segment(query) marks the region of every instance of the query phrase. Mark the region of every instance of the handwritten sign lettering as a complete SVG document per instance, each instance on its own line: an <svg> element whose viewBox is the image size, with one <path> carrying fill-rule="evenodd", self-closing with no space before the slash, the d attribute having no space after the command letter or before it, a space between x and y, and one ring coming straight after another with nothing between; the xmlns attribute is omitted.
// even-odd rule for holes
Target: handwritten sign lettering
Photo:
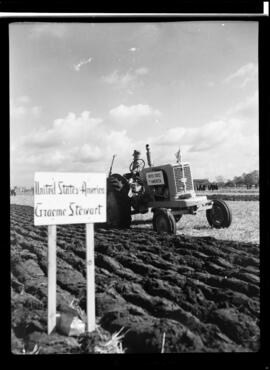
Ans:
<svg viewBox="0 0 270 370"><path fill-rule="evenodd" d="M56 172L52 173L48 172L36 172L34 182L34 222L35 226L42 225L69 224L82 223L106 222L106 174L100 173L76 173Z"/></svg>

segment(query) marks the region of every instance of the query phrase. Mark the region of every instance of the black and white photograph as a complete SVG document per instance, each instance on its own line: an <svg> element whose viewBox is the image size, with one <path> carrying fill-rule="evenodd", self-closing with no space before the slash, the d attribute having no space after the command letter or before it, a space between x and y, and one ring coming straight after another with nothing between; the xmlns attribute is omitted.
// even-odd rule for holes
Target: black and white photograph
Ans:
<svg viewBox="0 0 270 370"><path fill-rule="evenodd" d="M260 348L260 218L259 127L259 22L254 20L215 19L211 20L182 20L104 21L100 22L16 21L9 24L10 148L10 250L11 296L11 352L16 355L170 353L235 353L258 352Z"/></svg>

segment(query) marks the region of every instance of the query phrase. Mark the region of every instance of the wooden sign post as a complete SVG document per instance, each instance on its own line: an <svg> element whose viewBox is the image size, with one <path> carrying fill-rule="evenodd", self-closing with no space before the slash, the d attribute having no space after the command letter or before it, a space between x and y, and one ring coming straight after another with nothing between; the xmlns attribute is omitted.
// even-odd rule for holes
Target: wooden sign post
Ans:
<svg viewBox="0 0 270 370"><path fill-rule="evenodd" d="M48 334L50 334L54 329L56 325L56 225L49 225L48 228Z"/></svg>
<svg viewBox="0 0 270 370"><path fill-rule="evenodd" d="M99 222L106 222L106 174L98 173L61 173L35 172L34 195L34 226L48 225L48 334L52 333L56 326L56 268L57 264L56 255L56 243L57 239L56 230L56 225L61 224L86 224L86 281L87 303L87 332L95 331L95 279L94 256L94 223Z"/></svg>
<svg viewBox="0 0 270 370"><path fill-rule="evenodd" d="M87 331L90 332L95 330L95 282L94 259L94 226L91 222L91 224L86 224L86 270L87 292Z"/></svg>

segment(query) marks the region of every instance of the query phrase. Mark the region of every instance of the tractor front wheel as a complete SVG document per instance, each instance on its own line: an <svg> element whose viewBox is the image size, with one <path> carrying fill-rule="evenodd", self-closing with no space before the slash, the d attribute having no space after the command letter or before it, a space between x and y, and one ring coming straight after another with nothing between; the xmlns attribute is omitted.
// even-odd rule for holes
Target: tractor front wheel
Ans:
<svg viewBox="0 0 270 370"><path fill-rule="evenodd" d="M232 214L230 209L226 203L224 201L215 199L214 201L213 199L213 204L212 208L207 210L206 212L206 216L207 220L210 225L211 226L215 228L227 228L231 225L232 219Z"/></svg>
<svg viewBox="0 0 270 370"><path fill-rule="evenodd" d="M154 210L153 223L153 229L159 233L164 232L171 234L176 234L176 224L175 219L171 212L166 209L159 209L155 211Z"/></svg>

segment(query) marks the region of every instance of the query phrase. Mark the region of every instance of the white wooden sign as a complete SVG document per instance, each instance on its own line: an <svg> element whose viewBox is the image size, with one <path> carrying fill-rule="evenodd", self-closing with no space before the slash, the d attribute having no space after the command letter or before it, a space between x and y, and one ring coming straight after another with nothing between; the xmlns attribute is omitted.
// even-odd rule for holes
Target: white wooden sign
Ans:
<svg viewBox="0 0 270 370"><path fill-rule="evenodd" d="M36 172L34 180L34 226L48 225L48 334L51 334L56 325L56 254L57 224L67 224L86 223L86 269L87 303L87 332L95 331L95 285L94 262L94 230L93 223L100 222L106 222L106 174L98 173L66 173Z"/></svg>
<svg viewBox="0 0 270 370"><path fill-rule="evenodd" d="M164 185L164 179L162 171L152 171L154 172L150 172L146 173L146 177L147 183L149 186L158 185Z"/></svg>
<svg viewBox="0 0 270 370"><path fill-rule="evenodd" d="M106 174L98 173L64 173L36 172L34 183L34 226L43 225L69 224L82 223L106 222Z"/></svg>

